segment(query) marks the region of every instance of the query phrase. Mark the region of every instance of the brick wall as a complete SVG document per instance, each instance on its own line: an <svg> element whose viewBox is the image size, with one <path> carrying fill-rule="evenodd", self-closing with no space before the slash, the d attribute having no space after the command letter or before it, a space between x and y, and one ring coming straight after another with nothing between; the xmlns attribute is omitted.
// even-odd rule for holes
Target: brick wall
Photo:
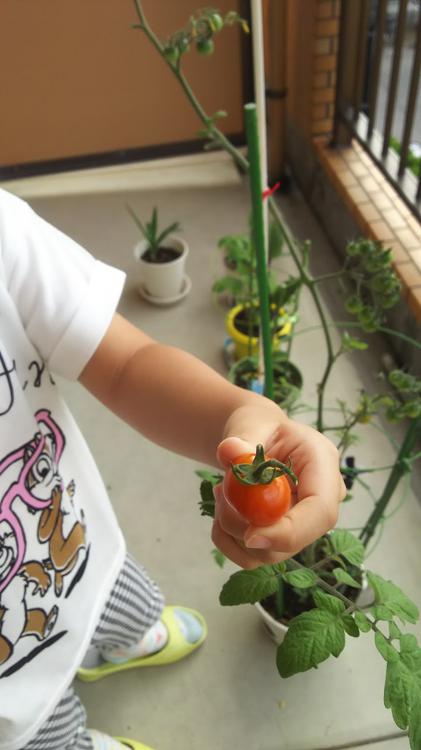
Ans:
<svg viewBox="0 0 421 750"><path fill-rule="evenodd" d="M315 8L314 37L314 59L312 89L311 132L312 137L331 135L333 129L334 107L336 88L336 72L339 28L340 0L317 0Z"/></svg>

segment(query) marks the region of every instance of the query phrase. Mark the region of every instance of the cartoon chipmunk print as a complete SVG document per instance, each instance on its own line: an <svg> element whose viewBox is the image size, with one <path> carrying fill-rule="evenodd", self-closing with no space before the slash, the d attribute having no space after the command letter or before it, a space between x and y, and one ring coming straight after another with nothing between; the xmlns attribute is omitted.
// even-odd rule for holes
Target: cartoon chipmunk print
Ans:
<svg viewBox="0 0 421 750"><path fill-rule="evenodd" d="M65 490L59 471L59 463L65 444L64 435L47 410L40 410L35 416L40 430L28 443L9 454L0 463L0 475L11 469L19 475L9 485L0 500L0 665L12 656L20 638L33 635L38 642L44 640L50 635L59 616L59 608L56 603L48 607L39 606L39 598L43 598L52 588L57 599L63 594L64 580L75 567L86 546L83 518L77 519L73 503L75 488L73 480ZM36 557L32 554L27 558L27 547L38 550ZM36 596L37 606L30 606L27 601ZM31 518L25 516L25 507ZM45 558L45 546L49 554ZM31 536L26 536L29 528Z"/></svg>
<svg viewBox="0 0 421 750"><path fill-rule="evenodd" d="M53 571L54 579L54 587L56 596L60 596L63 589L63 580L74 568L78 560L79 553L85 546L85 531L82 522L76 521L66 537L63 531L63 524L67 512L64 508L63 497L63 488L55 487L52 492L50 506L42 511L38 527L38 540L42 543L49 543L49 556L44 562L45 568ZM74 485L72 481L67 488L67 494L71 500L75 490Z"/></svg>
<svg viewBox="0 0 421 750"><path fill-rule="evenodd" d="M57 619L58 608L55 604L48 613L42 608L27 608L26 603L26 590L30 584L34 584L33 593L39 592L43 597L49 588L52 580L38 561L31 561L23 564L17 574L2 593L0 608L0 665L8 660L13 653L15 643L24 636L33 636L39 641L45 639L51 632ZM7 544L8 535L5 539L0 539L0 580L11 565L14 555L14 547Z"/></svg>

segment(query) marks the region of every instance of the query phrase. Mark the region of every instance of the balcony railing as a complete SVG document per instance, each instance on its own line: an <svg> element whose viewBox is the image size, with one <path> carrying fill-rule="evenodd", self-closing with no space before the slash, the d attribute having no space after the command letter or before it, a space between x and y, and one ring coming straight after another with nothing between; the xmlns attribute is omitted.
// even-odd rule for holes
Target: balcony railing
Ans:
<svg viewBox="0 0 421 750"><path fill-rule="evenodd" d="M346 145L353 136L361 143L415 215L421 220L421 102L420 90L421 50L421 0L342 0L341 21L338 60L338 76L335 124L333 146Z"/></svg>

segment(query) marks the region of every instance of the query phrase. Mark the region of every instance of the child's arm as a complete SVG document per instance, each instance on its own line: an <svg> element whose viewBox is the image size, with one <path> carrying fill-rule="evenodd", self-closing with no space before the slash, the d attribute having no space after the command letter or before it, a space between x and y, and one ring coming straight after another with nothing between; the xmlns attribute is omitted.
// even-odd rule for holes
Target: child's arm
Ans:
<svg viewBox="0 0 421 750"><path fill-rule="evenodd" d="M151 440L171 450L212 465L218 462L225 467L241 453L253 451L258 443L262 443L269 454L285 462L290 458L299 480L295 506L275 525L258 530L245 523L225 501L220 487L217 491L217 516L213 530L214 543L231 559L243 567L253 567L263 562L275 562L289 557L335 525L338 513L338 505L346 493L339 469L338 453L332 443L313 429L289 419L273 401L235 386L190 354L155 342L119 315L115 315L106 335L79 377L80 382L107 407ZM261 540L262 536L267 540L265 545Z"/></svg>
<svg viewBox="0 0 421 750"><path fill-rule="evenodd" d="M170 450L213 465L217 463L216 452L218 444L226 435L226 424L238 409L238 417L232 427L237 435L246 437L251 423L257 440L264 443L277 426L286 418L281 409L271 401L233 385L195 357L176 348L159 344L117 314L102 342L79 377L80 382L111 410L133 427L152 440Z"/></svg>

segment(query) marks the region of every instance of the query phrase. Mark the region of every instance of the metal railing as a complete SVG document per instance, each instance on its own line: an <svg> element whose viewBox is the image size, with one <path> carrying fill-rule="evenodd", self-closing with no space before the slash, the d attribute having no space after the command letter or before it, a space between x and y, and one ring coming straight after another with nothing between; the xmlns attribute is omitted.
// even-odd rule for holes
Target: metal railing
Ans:
<svg viewBox="0 0 421 750"><path fill-rule="evenodd" d="M335 124L332 146L347 145L352 137L357 138L414 214L421 220L421 96L420 91L421 51L421 0L342 0L338 63L338 73Z"/></svg>

